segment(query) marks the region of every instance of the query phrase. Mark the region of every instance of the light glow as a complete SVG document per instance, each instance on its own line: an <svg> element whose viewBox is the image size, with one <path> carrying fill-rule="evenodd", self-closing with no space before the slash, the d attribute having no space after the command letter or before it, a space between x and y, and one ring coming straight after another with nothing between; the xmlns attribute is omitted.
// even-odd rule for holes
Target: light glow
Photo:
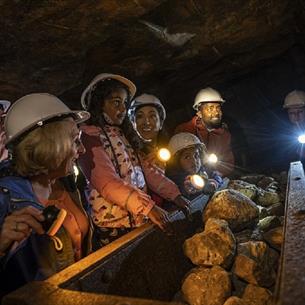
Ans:
<svg viewBox="0 0 305 305"><path fill-rule="evenodd" d="M209 163L214 163L214 164L218 162L218 156L217 158L216 154L213 153L209 155L207 159Z"/></svg>
<svg viewBox="0 0 305 305"><path fill-rule="evenodd" d="M199 190L203 188L205 184L204 180L200 175L194 174L196 175L192 175L190 180L194 188L198 189Z"/></svg>
<svg viewBox="0 0 305 305"><path fill-rule="evenodd" d="M159 148L157 155L158 155L158 159L161 161L166 162L171 158L171 154L169 150L165 148L161 148L160 150Z"/></svg>
<svg viewBox="0 0 305 305"><path fill-rule="evenodd" d="M298 139L299 143L304 144L305 144L305 134L303 134L299 136Z"/></svg>

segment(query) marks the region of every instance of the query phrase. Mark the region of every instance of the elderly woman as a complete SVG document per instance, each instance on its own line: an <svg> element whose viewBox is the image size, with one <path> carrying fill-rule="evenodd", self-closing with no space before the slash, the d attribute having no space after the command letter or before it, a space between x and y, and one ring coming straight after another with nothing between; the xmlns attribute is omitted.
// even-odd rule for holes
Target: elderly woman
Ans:
<svg viewBox="0 0 305 305"><path fill-rule="evenodd" d="M162 147L167 145L168 139L163 129L162 129L164 121L166 117L166 112L164 107L161 102L156 96L148 94L142 94L134 99L128 111L128 115L131 122L135 130L140 138L140 142L139 149L143 154L144 152L145 160L157 166L163 170L166 165L157 158L157 153L158 149Z"/></svg>
<svg viewBox="0 0 305 305"><path fill-rule="evenodd" d="M73 165L80 155L85 151L80 139L80 133L77 124L89 118L89 113L82 111L72 111L55 96L48 94L30 94L16 101L8 112L5 121L5 130L7 137L7 145L12 154L12 160L1 162L0 167L0 259L1 266L0 287L1 293L6 293L32 280L41 280L66 267L88 253L90 249L90 225L86 214L81 205L77 205L65 190L55 180L73 173ZM49 205L56 205L58 209L52 208L56 216L63 216L48 229L50 220L43 212ZM50 200L50 195L54 186L56 186L56 191L58 200Z"/></svg>
<svg viewBox="0 0 305 305"><path fill-rule="evenodd" d="M145 223L148 218L162 229L166 231L169 221L166 212L157 206L147 192L148 187L161 196L173 202L182 209L188 209L189 202L182 196L177 186L169 180L155 167L140 159L127 137L126 119L127 105L136 92L136 86L129 80L119 75L107 74L101 74L96 76L83 93L81 102L84 108L91 113L91 124L83 127L82 139L86 149L86 153L80 159L81 166L90 183L91 189L90 198L92 209L92 217L96 227L95 234L96 246L100 247L112 241L131 229Z"/></svg>

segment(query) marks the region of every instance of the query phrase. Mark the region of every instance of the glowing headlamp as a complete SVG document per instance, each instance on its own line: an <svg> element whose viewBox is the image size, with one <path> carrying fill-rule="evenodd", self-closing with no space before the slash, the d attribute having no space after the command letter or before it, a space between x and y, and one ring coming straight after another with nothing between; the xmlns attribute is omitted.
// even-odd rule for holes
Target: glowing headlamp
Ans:
<svg viewBox="0 0 305 305"><path fill-rule="evenodd" d="M161 161L166 162L171 158L171 154L169 150L165 148L162 148L158 150L157 155L158 159Z"/></svg>
<svg viewBox="0 0 305 305"><path fill-rule="evenodd" d="M208 162L214 164L218 162L218 156L217 158L216 154L212 153L208 155L207 160Z"/></svg>
<svg viewBox="0 0 305 305"><path fill-rule="evenodd" d="M203 178L199 175L195 174L191 176L190 180L192 185L195 189L200 190L204 187L205 183Z"/></svg>
<svg viewBox="0 0 305 305"><path fill-rule="evenodd" d="M305 144L305 134L302 134L298 136L298 139L299 143L304 144Z"/></svg>

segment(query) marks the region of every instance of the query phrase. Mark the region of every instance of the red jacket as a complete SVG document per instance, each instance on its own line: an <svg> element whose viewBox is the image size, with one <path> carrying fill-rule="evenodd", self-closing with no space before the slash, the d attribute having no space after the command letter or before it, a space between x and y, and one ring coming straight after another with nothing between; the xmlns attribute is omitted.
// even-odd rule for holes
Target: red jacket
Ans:
<svg viewBox="0 0 305 305"><path fill-rule="evenodd" d="M175 133L184 132L188 132L196 135L206 146L209 153L215 153L217 156L219 161L218 162L216 168L224 177L231 173L234 167L234 156L231 147L231 135L224 123L221 128L213 129L209 131L198 116L195 116L189 121L181 124L176 127Z"/></svg>

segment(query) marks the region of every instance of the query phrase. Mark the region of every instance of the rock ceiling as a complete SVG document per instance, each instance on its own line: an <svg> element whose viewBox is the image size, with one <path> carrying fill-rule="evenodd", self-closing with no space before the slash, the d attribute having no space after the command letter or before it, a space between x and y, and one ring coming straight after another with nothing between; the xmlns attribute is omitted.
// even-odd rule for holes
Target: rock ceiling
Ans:
<svg viewBox="0 0 305 305"><path fill-rule="evenodd" d="M0 44L0 92L1 98L15 99L27 93L37 91L46 91L59 95L78 96L85 85L95 74L102 72L111 72L120 73L133 79L140 88L165 92L164 83L169 89L177 85L185 90L199 82L211 83L223 81L235 75L241 75L254 69L266 60L279 56L295 44L304 44L304 21L305 3L300 0L175 0L93 0L89 1L71 0L10 0L0 2Z"/></svg>

